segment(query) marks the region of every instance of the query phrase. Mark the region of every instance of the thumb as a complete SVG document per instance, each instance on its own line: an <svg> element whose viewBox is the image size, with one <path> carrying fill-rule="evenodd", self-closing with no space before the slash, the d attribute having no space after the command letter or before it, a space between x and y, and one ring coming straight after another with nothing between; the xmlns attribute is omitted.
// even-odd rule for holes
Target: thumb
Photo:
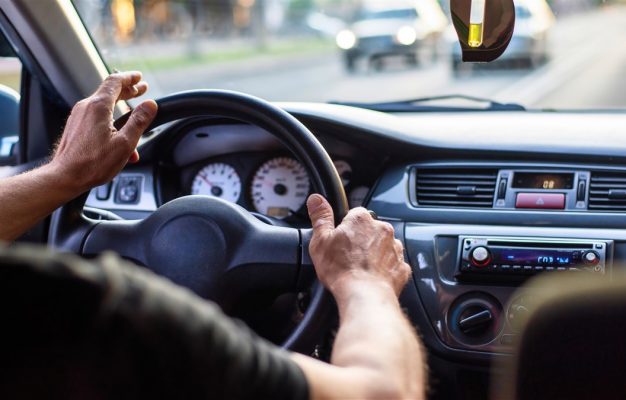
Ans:
<svg viewBox="0 0 626 400"><path fill-rule="evenodd" d="M307 207L309 215L315 235L318 235L334 229L334 214L332 208L326 199L322 196L318 194L312 194L307 201Z"/></svg>
<svg viewBox="0 0 626 400"><path fill-rule="evenodd" d="M120 129L119 133L125 136L132 143L136 146L141 136L153 120L157 113L158 107L154 100L146 100L137 106L132 112L124 126Z"/></svg>

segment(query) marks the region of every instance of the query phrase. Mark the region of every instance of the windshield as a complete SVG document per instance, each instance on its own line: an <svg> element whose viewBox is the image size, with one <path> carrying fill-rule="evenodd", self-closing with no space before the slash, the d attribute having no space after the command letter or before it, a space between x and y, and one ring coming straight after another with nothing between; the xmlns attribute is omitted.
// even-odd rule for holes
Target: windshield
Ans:
<svg viewBox="0 0 626 400"><path fill-rule="evenodd" d="M365 10L361 15L359 19L364 20L387 19L413 19L417 18L417 13L415 8L408 8L406 9L390 9L386 10L374 11Z"/></svg>
<svg viewBox="0 0 626 400"><path fill-rule="evenodd" d="M497 62L483 65L462 63L459 43L450 22L448 0L383 1L363 0L73 0L74 4L110 70L141 70L151 86L150 96L156 97L183 90L209 88L237 90L273 101L348 102L383 102L452 95L480 97L503 103L518 103L530 109L626 109L626 0L515 0L518 17L514 35L509 48Z"/></svg>

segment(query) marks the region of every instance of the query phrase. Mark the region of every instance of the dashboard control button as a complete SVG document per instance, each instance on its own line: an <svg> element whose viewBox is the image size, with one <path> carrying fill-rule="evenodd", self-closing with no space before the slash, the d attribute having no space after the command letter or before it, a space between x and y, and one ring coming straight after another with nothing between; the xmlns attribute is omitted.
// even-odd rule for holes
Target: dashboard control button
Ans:
<svg viewBox="0 0 626 400"><path fill-rule="evenodd" d="M517 335L509 334L503 334L501 338L501 344L509 346L514 344L515 340L517 339Z"/></svg>
<svg viewBox="0 0 626 400"><path fill-rule="evenodd" d="M522 266L518 265L513 265L512 267L513 271L518 272L520 272L522 270Z"/></svg>
<svg viewBox="0 0 626 400"><path fill-rule="evenodd" d="M504 178L500 180L498 188L497 199L504 199L506 195L507 183L508 182L506 178Z"/></svg>
<svg viewBox="0 0 626 400"><path fill-rule="evenodd" d="M543 271L544 269L544 267L542 266L535 266L534 269L536 271Z"/></svg>
<svg viewBox="0 0 626 400"><path fill-rule="evenodd" d="M529 272L533 271L533 267L528 265L524 266L523 268L525 272Z"/></svg>
<svg viewBox="0 0 626 400"><path fill-rule="evenodd" d="M501 265L501 267L500 267L502 271L507 271L507 272L511 270L511 266L509 265Z"/></svg>
<svg viewBox="0 0 626 400"><path fill-rule="evenodd" d="M551 266L548 266L544 268L546 269L544 270L549 271L554 271L555 268Z"/></svg>
<svg viewBox="0 0 626 400"><path fill-rule="evenodd" d="M112 184L113 183L109 182L96 188L96 199L102 201L107 200L109 199L111 190Z"/></svg>
<svg viewBox="0 0 626 400"><path fill-rule="evenodd" d="M585 180L581 180L578 182L577 195L577 201L579 201L584 202L586 194L586 182Z"/></svg>
<svg viewBox="0 0 626 400"><path fill-rule="evenodd" d="M491 255L489 251L485 246L479 246L472 250L471 255L471 260L473 265L480 268L488 265L491 260Z"/></svg>
<svg viewBox="0 0 626 400"><path fill-rule="evenodd" d="M565 195L557 193L518 193L516 200L516 208L541 209L565 209Z"/></svg>
<svg viewBox="0 0 626 400"><path fill-rule="evenodd" d="M115 198L115 202L119 204L135 204L139 202L140 194L140 190L142 181L142 177L137 176L127 177L129 176L119 178L117 185Z"/></svg>
<svg viewBox="0 0 626 400"><path fill-rule="evenodd" d="M557 270L560 271L565 271L568 269L565 267L557 267Z"/></svg>

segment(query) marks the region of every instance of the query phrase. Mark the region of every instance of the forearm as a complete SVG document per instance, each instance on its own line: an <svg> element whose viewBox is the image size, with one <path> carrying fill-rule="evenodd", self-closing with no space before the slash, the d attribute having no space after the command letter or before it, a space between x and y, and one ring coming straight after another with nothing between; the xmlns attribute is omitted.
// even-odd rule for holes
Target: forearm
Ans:
<svg viewBox="0 0 626 400"><path fill-rule="evenodd" d="M332 290L338 304L341 322L339 331L334 344L331 365L300 355L294 355L294 359L304 371L310 386L311 399L388 399L404 398L415 400L425 398L425 374L424 355L418 338L400 309L396 295L390 287L376 283L360 281L352 281L339 288Z"/></svg>
<svg viewBox="0 0 626 400"><path fill-rule="evenodd" d="M366 280L351 279L340 287L333 288L333 293L338 303L341 324L335 342L331 360L333 364L342 367L356 367L371 371L373 376L378 375L386 382L391 383L391 390L414 399L423 396L425 386L424 377L423 356L419 342L414 330L402 312L396 295L390 286Z"/></svg>
<svg viewBox="0 0 626 400"><path fill-rule="evenodd" d="M68 180L55 164L47 164L38 168L16 176L0 180L0 240L12 241L21 235L60 206L79 195L83 190Z"/></svg>

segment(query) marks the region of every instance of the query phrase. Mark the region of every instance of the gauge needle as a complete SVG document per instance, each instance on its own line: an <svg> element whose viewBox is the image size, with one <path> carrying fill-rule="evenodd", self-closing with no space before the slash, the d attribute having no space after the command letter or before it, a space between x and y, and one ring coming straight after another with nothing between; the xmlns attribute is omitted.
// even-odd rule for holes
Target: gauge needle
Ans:
<svg viewBox="0 0 626 400"><path fill-rule="evenodd" d="M201 179L206 182L210 187L214 186L213 183L208 180L205 176L200 175Z"/></svg>

